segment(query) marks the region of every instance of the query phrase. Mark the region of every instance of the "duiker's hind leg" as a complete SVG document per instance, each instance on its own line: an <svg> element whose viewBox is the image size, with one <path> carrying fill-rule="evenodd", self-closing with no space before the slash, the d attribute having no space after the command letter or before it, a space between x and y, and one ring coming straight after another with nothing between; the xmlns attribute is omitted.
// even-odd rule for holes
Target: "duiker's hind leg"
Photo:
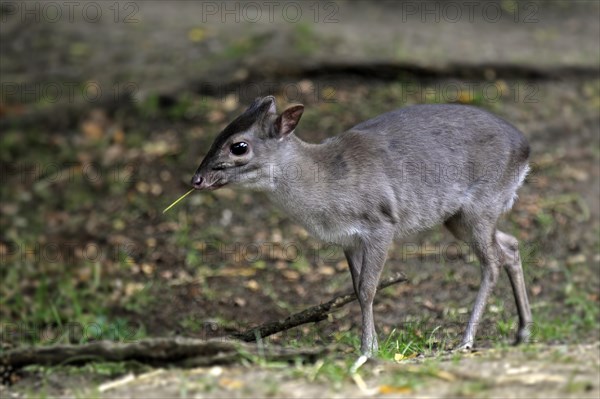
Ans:
<svg viewBox="0 0 600 399"><path fill-rule="evenodd" d="M364 252L361 247L357 245L357 247L348 248L343 251L346 257L351 274L354 291L358 299L359 291L359 287L360 275L363 262L363 258Z"/></svg>
<svg viewBox="0 0 600 399"><path fill-rule="evenodd" d="M495 221L480 219L468 218L462 213L452 217L446 221L446 227L458 238L468 242L472 249L480 260L482 272L482 280L468 324L461 343L457 349L469 349L473 347L476 334L478 328L489 297L495 286L499 275L500 268L503 263L504 254L496 240L495 235Z"/></svg>
<svg viewBox="0 0 600 399"><path fill-rule="evenodd" d="M504 261L504 267L510 280L519 316L519 328L515 344L528 342L530 337L530 329L532 322L532 316L526 290L524 276L518 248L518 242L516 238L498 230L496 232L496 239L505 254Z"/></svg>

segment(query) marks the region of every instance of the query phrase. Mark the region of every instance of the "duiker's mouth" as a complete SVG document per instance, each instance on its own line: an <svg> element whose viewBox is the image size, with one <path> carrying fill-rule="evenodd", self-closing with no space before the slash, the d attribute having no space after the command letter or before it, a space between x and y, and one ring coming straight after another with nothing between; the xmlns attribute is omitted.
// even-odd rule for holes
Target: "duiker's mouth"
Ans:
<svg viewBox="0 0 600 399"><path fill-rule="evenodd" d="M219 178L213 181L209 181L205 178L197 175L192 178L191 185L197 190L215 190L227 184L228 183L222 179L224 178Z"/></svg>
<svg viewBox="0 0 600 399"><path fill-rule="evenodd" d="M215 190L224 186L228 183L226 182L225 182L220 179L219 179L206 188L208 190Z"/></svg>

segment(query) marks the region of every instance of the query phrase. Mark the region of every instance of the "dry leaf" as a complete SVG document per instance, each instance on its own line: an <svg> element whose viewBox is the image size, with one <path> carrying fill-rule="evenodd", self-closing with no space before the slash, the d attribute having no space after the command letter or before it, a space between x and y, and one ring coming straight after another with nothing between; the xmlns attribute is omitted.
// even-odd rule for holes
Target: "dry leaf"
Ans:
<svg viewBox="0 0 600 399"><path fill-rule="evenodd" d="M240 276L252 276L256 274L256 270L252 268L246 267L228 267L223 269L222 269L216 274L219 276L237 277Z"/></svg>
<svg viewBox="0 0 600 399"><path fill-rule="evenodd" d="M121 144L123 143L125 139L125 135L122 129L119 128L115 130L113 134L113 141L117 144Z"/></svg>
<svg viewBox="0 0 600 399"><path fill-rule="evenodd" d="M78 280L82 282L86 282L90 280L92 276L92 268L88 266L87 266L80 268L77 272L77 274Z"/></svg>
<svg viewBox="0 0 600 399"><path fill-rule="evenodd" d="M236 297L235 299L234 297L234 304L239 307L244 307L246 304L246 300L240 297Z"/></svg>
<svg viewBox="0 0 600 399"><path fill-rule="evenodd" d="M82 123L81 129L83 133L86 138L91 140L96 141L101 139L104 133L104 131L101 125L95 122L91 121L86 121Z"/></svg>
<svg viewBox="0 0 600 399"><path fill-rule="evenodd" d="M125 287L125 294L126 296L130 296L143 290L144 288L144 284L131 282L132 283L127 283Z"/></svg>
<svg viewBox="0 0 600 399"><path fill-rule="evenodd" d="M236 390L242 388L244 385L243 381L226 378L221 378L219 381L219 385L223 388L227 389L228 390Z"/></svg>
<svg viewBox="0 0 600 399"><path fill-rule="evenodd" d="M135 380L135 375L132 373L128 373L128 374L121 378L102 384L98 386L98 390L99 392L103 392L122 386L127 384Z"/></svg>
<svg viewBox="0 0 600 399"><path fill-rule="evenodd" d="M178 150L178 145L169 143L163 140L156 141L152 141L147 143L143 145L143 151L147 154L153 156L162 156L167 154L176 153Z"/></svg>
<svg viewBox="0 0 600 399"><path fill-rule="evenodd" d="M570 256L567 260L566 262L568 266L572 266L578 264L582 264L586 262L586 256L583 254L577 254L579 255Z"/></svg>
<svg viewBox="0 0 600 399"><path fill-rule="evenodd" d="M335 274L335 270L333 267L329 266L323 266L319 268L319 274L321 274L327 276L331 276Z"/></svg>
<svg viewBox="0 0 600 399"><path fill-rule="evenodd" d="M400 361L416 358L417 354L416 353L412 353L412 354L406 356L401 353L396 353L394 356L394 360L397 362L402 362Z"/></svg>
<svg viewBox="0 0 600 399"><path fill-rule="evenodd" d="M411 393L412 391L411 387L405 386L380 385L378 390L380 394L402 394Z"/></svg>
<svg viewBox="0 0 600 399"><path fill-rule="evenodd" d="M354 371L351 370L351 376L355 383L359 389L364 395L371 396L376 395L379 389L373 388L368 388L362 377L356 371L363 363L359 363L361 358L357 362L353 367Z"/></svg>
<svg viewBox="0 0 600 399"><path fill-rule="evenodd" d="M153 265L148 263L144 263L141 265L141 269L145 274L149 275L153 274L153 273L155 269L155 265Z"/></svg>
<svg viewBox="0 0 600 399"><path fill-rule="evenodd" d="M252 291L258 291L260 288L259 284L254 280L248 280L250 281L246 282L245 286Z"/></svg>
<svg viewBox="0 0 600 399"><path fill-rule="evenodd" d="M283 270L282 272L283 276L289 280L297 281L300 277L300 273L294 270Z"/></svg>
<svg viewBox="0 0 600 399"><path fill-rule="evenodd" d="M448 372L443 370L436 371L433 375L438 378L447 381L452 382L456 380L456 376Z"/></svg>

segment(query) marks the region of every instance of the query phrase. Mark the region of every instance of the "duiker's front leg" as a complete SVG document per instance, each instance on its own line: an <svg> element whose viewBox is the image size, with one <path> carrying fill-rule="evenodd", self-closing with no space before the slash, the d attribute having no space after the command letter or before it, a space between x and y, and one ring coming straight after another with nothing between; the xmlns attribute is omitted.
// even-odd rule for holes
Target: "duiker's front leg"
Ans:
<svg viewBox="0 0 600 399"><path fill-rule="evenodd" d="M378 345L373 314L373 303L377 287L385 262L388 249L393 237L393 233L387 231L368 234L368 237L362 238L360 244L363 260L358 281L358 299L361 307L362 315L362 327L361 350L362 355L368 357L372 357L378 352Z"/></svg>

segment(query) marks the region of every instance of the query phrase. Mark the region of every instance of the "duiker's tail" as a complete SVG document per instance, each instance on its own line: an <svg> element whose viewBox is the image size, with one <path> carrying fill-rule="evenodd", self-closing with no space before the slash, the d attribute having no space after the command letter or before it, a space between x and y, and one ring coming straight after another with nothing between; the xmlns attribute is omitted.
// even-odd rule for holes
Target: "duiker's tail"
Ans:
<svg viewBox="0 0 600 399"><path fill-rule="evenodd" d="M505 203L503 207L503 212L507 212L511 209L518 197L517 191L524 181L526 177L530 171L530 166L526 163L521 167L519 169L519 173L514 183L513 190L513 194L511 198L507 201Z"/></svg>

